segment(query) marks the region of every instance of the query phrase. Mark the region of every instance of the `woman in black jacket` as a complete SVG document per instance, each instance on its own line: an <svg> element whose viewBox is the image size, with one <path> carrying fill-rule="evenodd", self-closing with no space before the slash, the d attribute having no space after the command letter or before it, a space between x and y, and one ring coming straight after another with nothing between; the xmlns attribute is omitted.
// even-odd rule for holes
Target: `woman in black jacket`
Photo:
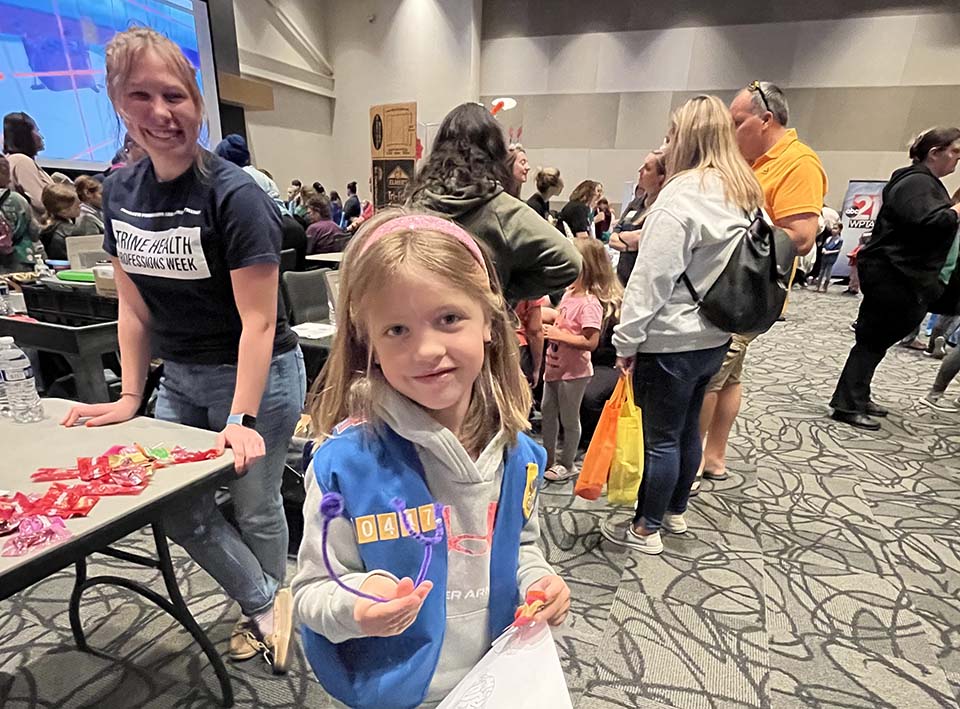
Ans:
<svg viewBox="0 0 960 709"><path fill-rule="evenodd" d="M960 158L960 128L937 128L927 130L916 138L909 150L913 165L895 171L884 189L882 206L877 217L871 241L859 252L857 265L864 298L860 307L856 330L856 342L849 355L830 404L834 419L866 430L878 430L881 424L872 417L884 417L888 412L871 400L871 381L888 348L905 336L923 320L931 303L938 299L943 287L938 279L960 224L960 205L953 205L941 178L953 173Z"/></svg>

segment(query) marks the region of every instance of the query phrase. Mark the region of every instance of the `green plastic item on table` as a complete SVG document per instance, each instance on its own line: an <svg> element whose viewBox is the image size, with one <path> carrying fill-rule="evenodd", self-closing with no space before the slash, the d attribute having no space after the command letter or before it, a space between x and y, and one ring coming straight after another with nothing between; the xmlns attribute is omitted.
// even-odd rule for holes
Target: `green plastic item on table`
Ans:
<svg viewBox="0 0 960 709"><path fill-rule="evenodd" d="M70 282L93 283L96 281L92 270L68 270L70 269L61 271L56 274L57 279Z"/></svg>

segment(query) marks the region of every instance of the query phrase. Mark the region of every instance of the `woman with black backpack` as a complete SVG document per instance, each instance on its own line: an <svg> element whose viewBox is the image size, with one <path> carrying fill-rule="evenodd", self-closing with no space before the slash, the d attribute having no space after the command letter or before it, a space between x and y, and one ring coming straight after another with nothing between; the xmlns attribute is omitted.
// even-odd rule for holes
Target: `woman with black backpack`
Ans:
<svg viewBox="0 0 960 709"><path fill-rule="evenodd" d="M750 226L764 198L758 181L737 148L733 121L727 107L716 97L699 95L674 112L666 143L667 182L646 217L635 266L627 284L620 321L613 338L621 371L633 373L636 402L643 411L644 470L635 517L623 527L609 519L601 525L602 534L611 541L650 554L662 553L661 527L672 533L686 532L684 513L702 453L699 432L699 414L707 384L726 354L731 334L708 320L682 280L684 273L698 292L705 293L718 280Z"/></svg>

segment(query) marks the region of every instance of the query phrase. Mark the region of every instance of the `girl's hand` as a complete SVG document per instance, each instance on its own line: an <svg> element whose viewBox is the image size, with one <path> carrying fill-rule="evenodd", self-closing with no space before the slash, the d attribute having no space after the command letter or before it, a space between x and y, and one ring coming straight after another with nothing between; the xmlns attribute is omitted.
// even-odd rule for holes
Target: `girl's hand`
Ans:
<svg viewBox="0 0 960 709"><path fill-rule="evenodd" d="M354 609L354 617L366 637L389 637L402 634L416 619L424 601L434 585L429 581L425 581L415 588L411 578L402 578L399 583L385 576L377 574L369 577L359 588L362 592L392 600L385 602L376 602L361 598L357 599Z"/></svg>
<svg viewBox="0 0 960 709"><path fill-rule="evenodd" d="M622 375L627 375L631 373L634 365L635 357L620 357L618 356L616 360L616 368L620 371Z"/></svg>
<svg viewBox="0 0 960 709"><path fill-rule="evenodd" d="M542 578L529 587L528 591L537 590L543 592L546 598L544 607L534 615L534 621L543 621L554 627L563 623L570 609L570 589L560 576L554 575L549 575Z"/></svg>
<svg viewBox="0 0 960 709"><path fill-rule="evenodd" d="M94 404L79 404L72 407L60 423L66 427L71 427L77 424L80 419L87 419L84 425L88 427L94 427L123 422L131 419L135 416L140 405L140 399L135 395L122 396L117 402Z"/></svg>
<svg viewBox="0 0 960 709"><path fill-rule="evenodd" d="M216 447L221 454L227 446L234 451L234 465L238 475L244 474L252 461L265 455L265 445L263 439L256 430L236 424L228 424L217 438Z"/></svg>
<svg viewBox="0 0 960 709"><path fill-rule="evenodd" d="M559 342L567 342L567 333L554 325L544 325L543 330L544 338L548 340Z"/></svg>

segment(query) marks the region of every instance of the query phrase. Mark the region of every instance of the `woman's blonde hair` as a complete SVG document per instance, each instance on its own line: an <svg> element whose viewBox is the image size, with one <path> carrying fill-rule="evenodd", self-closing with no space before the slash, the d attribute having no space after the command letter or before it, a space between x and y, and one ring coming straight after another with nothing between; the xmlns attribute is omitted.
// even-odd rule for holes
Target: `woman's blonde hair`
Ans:
<svg viewBox="0 0 960 709"><path fill-rule="evenodd" d="M69 183L52 183L44 187L41 197L41 201L47 214L45 224L49 225L56 221L61 221L67 219L61 214L74 205L79 199L75 187Z"/></svg>
<svg viewBox="0 0 960 709"><path fill-rule="evenodd" d="M448 284L482 305L491 333L481 372L474 384L471 400L459 437L467 451L478 452L501 430L506 434L510 443L515 442L518 433L527 429L531 395L520 368L519 353L510 311L505 301L492 263L484 252L483 256L488 277L467 248L453 236L430 230L402 230L379 238L366 249L365 244L376 229L390 220L415 212L393 208L378 214L365 224L347 248L341 269L338 300L336 306L337 330L329 357L313 387L310 411L314 430L321 441L337 424L349 418L358 418L378 426L373 404L378 398L377 389L389 385L374 361L366 317L371 299L384 284L392 282L402 275L419 277L426 274Z"/></svg>
<svg viewBox="0 0 960 709"><path fill-rule="evenodd" d="M196 70L177 45L171 40L153 29L145 27L134 27L115 34L106 47L106 85L108 96L118 114L126 124L127 120L122 108L125 87L135 66L146 51L153 51L183 84L188 94L197 107L199 124L198 135L202 135L206 125L206 113L205 104L196 77ZM203 161L204 151L197 149L197 165L203 171Z"/></svg>
<svg viewBox="0 0 960 709"><path fill-rule="evenodd" d="M575 246L581 255L582 263L580 275L578 282L581 288L595 296L603 304L605 321L614 316L618 315L624 292L623 287L615 273L603 243L597 239L575 239Z"/></svg>
<svg viewBox="0 0 960 709"><path fill-rule="evenodd" d="M752 170L743 157L736 142L734 121L726 105L716 96L701 95L691 99L674 111L668 133L669 141L666 164L668 182L687 172L713 170L718 174L723 184L727 201L748 212L754 212L764 203L763 192Z"/></svg>

